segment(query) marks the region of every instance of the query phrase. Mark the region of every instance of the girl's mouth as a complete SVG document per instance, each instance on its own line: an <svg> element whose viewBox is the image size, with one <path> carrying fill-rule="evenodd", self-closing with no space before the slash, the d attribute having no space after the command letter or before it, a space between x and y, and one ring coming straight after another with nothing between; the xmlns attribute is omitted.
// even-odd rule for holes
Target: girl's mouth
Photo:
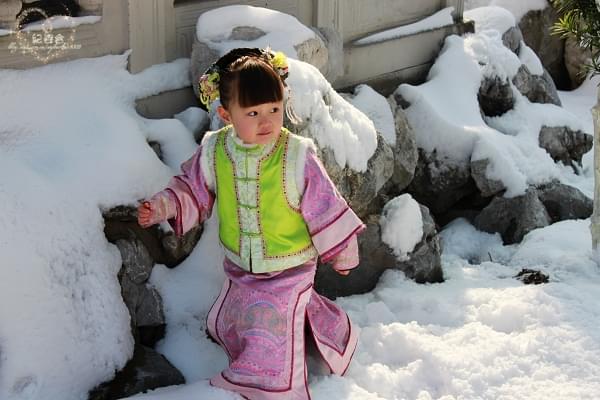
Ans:
<svg viewBox="0 0 600 400"><path fill-rule="evenodd" d="M265 136L270 134L272 132L268 131L270 132L259 132L258 135Z"/></svg>

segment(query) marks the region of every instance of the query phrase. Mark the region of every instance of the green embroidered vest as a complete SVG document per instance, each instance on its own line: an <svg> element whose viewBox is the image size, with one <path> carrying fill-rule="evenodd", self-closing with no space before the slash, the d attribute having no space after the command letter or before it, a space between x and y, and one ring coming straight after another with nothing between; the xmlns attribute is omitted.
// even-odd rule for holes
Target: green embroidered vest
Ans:
<svg viewBox="0 0 600 400"><path fill-rule="evenodd" d="M262 273L282 270L302 264L317 255L299 208L300 196L296 185L295 172L300 145L300 139L283 128L278 140L273 143L248 147L237 143L233 136L231 127L226 127L216 133L213 159L216 185L217 205L220 226L219 235L227 256L245 270L255 273Z"/></svg>

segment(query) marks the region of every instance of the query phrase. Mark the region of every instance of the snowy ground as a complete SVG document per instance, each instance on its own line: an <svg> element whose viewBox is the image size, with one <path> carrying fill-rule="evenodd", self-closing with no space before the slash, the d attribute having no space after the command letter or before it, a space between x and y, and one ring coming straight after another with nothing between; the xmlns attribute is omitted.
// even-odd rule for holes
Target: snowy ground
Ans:
<svg viewBox="0 0 600 400"><path fill-rule="evenodd" d="M1 214L0 251L2 255L0 291L0 400L72 400L84 398L88 389L106 379L129 358L132 349L126 310L121 301L116 274L120 264L118 250L104 239L100 211L118 204L131 204L159 189L196 147L186 126L201 119L198 110L190 110L179 119L145 120L134 113L134 99L188 85L186 60L153 67L135 76L126 73L126 55L78 61L24 71L0 70L0 194ZM419 286L398 272L388 271L372 293L337 300L362 329L359 347L346 377L327 376L313 369L309 379L313 399L343 400L408 399L600 399L600 311L595 302L600 282L600 270L592 259L589 220L565 221L530 233L520 245L503 246L499 236L479 232L463 220L456 220L443 231L445 283ZM204 337L204 318L223 280L215 219L210 219L200 243L189 258L174 270L156 265L151 280L164 297L168 336L157 347L185 376L188 384L134 396L136 400L240 399L234 394L210 387L206 380L227 364L222 350ZM591 131L590 107L595 103L596 82L588 82L577 91L559 94L566 107ZM549 284L527 286L513 278L523 267L539 269L551 276ZM586 155L581 176L565 169L563 174L590 195L593 185L590 155ZM151 139L161 142L167 166L159 162L145 142Z"/></svg>

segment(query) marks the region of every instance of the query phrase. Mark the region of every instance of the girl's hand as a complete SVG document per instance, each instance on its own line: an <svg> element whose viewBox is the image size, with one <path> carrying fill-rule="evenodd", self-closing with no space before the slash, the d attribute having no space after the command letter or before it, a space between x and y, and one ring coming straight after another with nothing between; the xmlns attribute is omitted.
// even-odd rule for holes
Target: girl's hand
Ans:
<svg viewBox="0 0 600 400"><path fill-rule="evenodd" d="M141 202L137 209L138 215L138 224L144 228L146 228L176 216L176 209L169 197L166 193L160 192L149 200Z"/></svg>
<svg viewBox="0 0 600 400"><path fill-rule="evenodd" d="M150 201L143 201L138 207L137 212L138 220L138 224L144 228L146 228L156 223L153 210L152 205Z"/></svg>
<svg viewBox="0 0 600 400"><path fill-rule="evenodd" d="M350 273L351 269L355 268L359 263L358 247L358 243L355 235L350 239L349 239L347 247L338 253L333 260L333 264L332 266L335 271L342 276L346 276Z"/></svg>

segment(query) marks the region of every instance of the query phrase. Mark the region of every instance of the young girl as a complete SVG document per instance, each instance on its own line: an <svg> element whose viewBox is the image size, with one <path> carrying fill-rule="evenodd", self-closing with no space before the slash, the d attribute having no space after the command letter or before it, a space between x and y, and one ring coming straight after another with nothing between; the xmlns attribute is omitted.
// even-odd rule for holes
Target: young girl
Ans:
<svg viewBox="0 0 600 400"><path fill-rule="evenodd" d="M267 50L243 48L233 50L217 61L200 79L200 99L206 110L219 97L218 116L229 125L215 132L207 132L194 156L182 165L182 174L173 178L167 188L141 204L138 210L139 222L144 228L167 219L180 236L210 216L215 199L220 224L219 237L225 252L224 268L227 279L207 318L208 333L222 346L229 358L229 367L211 379L212 385L237 392L248 399L310 399L306 378L305 345L305 327L331 372L341 375L346 371L356 346L358 333L343 310L312 290L318 256L344 276L358 265L358 249L356 236L365 227L337 191L318 158L312 140L293 134L283 127L284 96L287 62L284 55Z"/></svg>

